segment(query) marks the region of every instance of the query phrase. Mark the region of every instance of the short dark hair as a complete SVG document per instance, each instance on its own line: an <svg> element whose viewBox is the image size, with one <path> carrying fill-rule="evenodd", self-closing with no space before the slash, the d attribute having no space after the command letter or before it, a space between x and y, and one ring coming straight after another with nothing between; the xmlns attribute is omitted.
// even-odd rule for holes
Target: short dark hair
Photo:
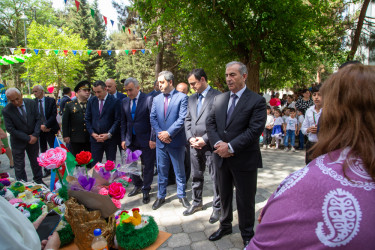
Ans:
<svg viewBox="0 0 375 250"><path fill-rule="evenodd" d="M69 87L64 87L63 90L63 94L65 95L71 93L71 88Z"/></svg>
<svg viewBox="0 0 375 250"><path fill-rule="evenodd" d="M120 81L123 85L125 83L126 79L121 79Z"/></svg>
<svg viewBox="0 0 375 250"><path fill-rule="evenodd" d="M194 77L198 80L200 80L203 76L204 78L207 82L207 76L205 72L202 68L197 68L199 69L194 69L188 74L187 78L188 78L192 75L194 75Z"/></svg>
<svg viewBox="0 0 375 250"><path fill-rule="evenodd" d="M105 83L103 81L99 80L97 80L97 81L93 83L93 87L103 86L102 87L104 90L106 87Z"/></svg>
<svg viewBox="0 0 375 250"><path fill-rule="evenodd" d="M311 92L314 93L319 92L320 89L322 84L319 84L313 87Z"/></svg>
<svg viewBox="0 0 375 250"><path fill-rule="evenodd" d="M297 111L293 108L288 108L289 110L289 112L295 112Z"/></svg>
<svg viewBox="0 0 375 250"><path fill-rule="evenodd" d="M339 66L339 69L341 69L348 65L355 64L363 64L361 62L357 60L352 60L354 61L348 61L344 63Z"/></svg>
<svg viewBox="0 0 375 250"><path fill-rule="evenodd" d="M265 108L271 110L271 108L272 107L268 106Z"/></svg>

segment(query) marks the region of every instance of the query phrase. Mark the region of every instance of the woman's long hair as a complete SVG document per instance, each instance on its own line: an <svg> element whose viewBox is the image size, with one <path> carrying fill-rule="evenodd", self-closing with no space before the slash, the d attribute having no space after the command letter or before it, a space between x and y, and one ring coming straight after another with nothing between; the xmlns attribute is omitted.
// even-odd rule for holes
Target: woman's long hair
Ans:
<svg viewBox="0 0 375 250"><path fill-rule="evenodd" d="M323 110L319 121L320 125L318 136L318 141L311 150L313 159L317 157L335 150L347 147L352 148L351 153L360 157L363 161L365 167L372 178L375 182L375 78L375 67L355 64L347 66L341 69L336 73L331 75L324 83L320 89L323 101Z"/></svg>

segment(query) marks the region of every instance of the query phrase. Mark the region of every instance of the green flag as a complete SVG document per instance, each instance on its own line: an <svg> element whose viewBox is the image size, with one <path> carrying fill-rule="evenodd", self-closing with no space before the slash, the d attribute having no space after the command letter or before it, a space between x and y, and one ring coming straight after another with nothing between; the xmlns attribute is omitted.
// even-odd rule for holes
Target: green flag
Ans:
<svg viewBox="0 0 375 250"><path fill-rule="evenodd" d="M129 50L125 50L126 54L128 55L129 54Z"/></svg>
<svg viewBox="0 0 375 250"><path fill-rule="evenodd" d="M91 55L89 54L93 51L91 50L87 50L88 55Z"/></svg>
<svg viewBox="0 0 375 250"><path fill-rule="evenodd" d="M123 31L125 32L125 26L122 26Z"/></svg>
<svg viewBox="0 0 375 250"><path fill-rule="evenodd" d="M56 55L59 53L59 50L53 50Z"/></svg>
<svg viewBox="0 0 375 250"><path fill-rule="evenodd" d="M91 10L91 15L94 19L95 13L95 11L93 9L89 9Z"/></svg>
<svg viewBox="0 0 375 250"><path fill-rule="evenodd" d="M66 164L66 170L64 176L64 181L66 178L67 173L68 175L73 176L74 171L77 164L77 163L74 156L71 152L67 152L67 157L65 162Z"/></svg>

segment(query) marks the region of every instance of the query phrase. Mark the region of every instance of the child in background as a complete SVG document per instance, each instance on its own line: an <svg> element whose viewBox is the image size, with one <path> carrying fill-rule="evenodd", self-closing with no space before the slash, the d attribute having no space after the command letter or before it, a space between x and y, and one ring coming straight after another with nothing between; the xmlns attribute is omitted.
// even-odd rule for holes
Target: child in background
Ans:
<svg viewBox="0 0 375 250"><path fill-rule="evenodd" d="M282 110L282 115L283 123L285 123L287 118L290 116L290 112L289 107L288 109L287 107Z"/></svg>
<svg viewBox="0 0 375 250"><path fill-rule="evenodd" d="M297 149L302 150L303 150L304 146L304 135L302 131L301 130L302 125L304 120L304 116L302 110L298 109L297 110L297 116L298 124L298 128L299 134L298 132L299 144L299 148Z"/></svg>
<svg viewBox="0 0 375 250"><path fill-rule="evenodd" d="M283 131L283 127L282 129L283 124L283 120L281 116L282 114L280 110L278 109L274 109L274 114L275 116L274 121L274 125L272 131L271 138L272 136L275 140L275 144L276 143L275 149L277 149L279 148L279 144L282 143Z"/></svg>
<svg viewBox="0 0 375 250"><path fill-rule="evenodd" d="M263 134L263 148L266 149L270 147L271 139L271 135L274 122L274 118L271 114L271 109L268 105L267 107L267 118L264 131Z"/></svg>
<svg viewBox="0 0 375 250"><path fill-rule="evenodd" d="M291 108L290 109L290 117L286 118L286 120L284 124L284 128L285 136L284 143L285 147L284 151L288 151L288 141L290 136L291 142L291 148L292 152L295 152L294 143L295 145L295 137L298 133L298 122L296 118L295 119L296 114L295 109Z"/></svg>

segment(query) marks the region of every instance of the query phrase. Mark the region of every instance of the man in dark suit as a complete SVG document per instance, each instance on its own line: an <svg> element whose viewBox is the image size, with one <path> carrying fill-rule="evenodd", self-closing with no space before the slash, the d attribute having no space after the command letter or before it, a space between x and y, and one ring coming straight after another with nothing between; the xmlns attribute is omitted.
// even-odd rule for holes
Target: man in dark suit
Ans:
<svg viewBox="0 0 375 250"><path fill-rule="evenodd" d="M123 99L121 106L121 135L122 147L124 150L128 148L133 151L137 150L141 150L142 152L141 158L144 166L143 173L143 182L140 176L134 175L131 176L134 184L134 188L128 195L129 197L134 196L142 191L143 193L143 203L145 204L149 203L150 199L149 193L151 189L151 185L153 180L153 171L155 159L155 155L153 151L156 145L155 140L155 136L152 132L150 121L150 115L152 104L152 97L145 94L140 91L140 87L138 81L134 78L127 78L124 84L126 93L129 94L127 98Z"/></svg>
<svg viewBox="0 0 375 250"><path fill-rule="evenodd" d="M188 97L184 94L177 91L173 88L174 77L172 73L168 71L163 71L159 73L158 81L160 89L163 94L156 96L153 100L152 108L150 116L151 124L157 137L156 142L156 154L158 165L158 192L157 199L152 207L155 210L162 206L165 201L166 193L166 189L168 182L168 174L171 161L176 175L177 189L177 197L186 209L190 205L186 197L186 180L184 168L184 159L186 139L184 128L184 121L186 116Z"/></svg>
<svg viewBox="0 0 375 250"><path fill-rule="evenodd" d="M70 96L71 98L71 89L68 87L64 87L63 90L63 96L60 102L60 114L61 116L64 109L66 103L71 101Z"/></svg>
<svg viewBox="0 0 375 250"><path fill-rule="evenodd" d="M36 98L35 98L38 108L41 120L41 126L40 130L41 130L39 138L40 150L42 153L47 151L47 142L49 146L51 148L55 147L54 146L54 142L55 136L58 132L60 128L56 119L57 114L57 110L56 103L54 98L44 96L44 90L42 86L38 85L33 87L32 92ZM44 177L50 176L50 170L44 169Z"/></svg>
<svg viewBox="0 0 375 250"><path fill-rule="evenodd" d="M42 179L43 175L42 169L38 164L37 159L39 152L38 138L40 133L41 122L37 106L35 100L23 99L20 91L15 88L10 88L6 91L6 95L8 102L7 106L3 110L4 121L7 130L10 135L10 139L11 143L15 169L15 175L17 180L27 181L27 177L25 169L25 150L28 156L34 177L33 178L36 183L45 184Z"/></svg>
<svg viewBox="0 0 375 250"><path fill-rule="evenodd" d="M73 101L66 104L63 113L62 125L63 139L65 143L71 143L72 154L75 156L82 151L91 151L90 142L90 136L87 130L85 120L86 106L87 108L87 101L90 95L91 83L85 80L78 83L74 89L76 93L77 98Z"/></svg>
<svg viewBox="0 0 375 250"><path fill-rule="evenodd" d="M154 97L160 94L161 92L159 88L159 85L157 80L155 80L154 85L154 90L147 94L150 95L153 97Z"/></svg>
<svg viewBox="0 0 375 250"><path fill-rule="evenodd" d="M244 245L246 246L254 234L253 228L255 217L255 199L257 180L257 169L262 167L262 160L259 145L259 138L264 128L266 120L266 103L264 98L246 88L247 70L245 65L240 62L231 62L226 65L226 82L230 91L216 96L211 110L206 123L209 142L215 149L213 157L214 165L218 172L218 177L219 193L222 207L221 209L220 228L208 238L212 242L220 239L225 235L232 233L232 226L233 214L232 214L233 185L236 189L236 198L238 214L239 226Z"/></svg>
<svg viewBox="0 0 375 250"><path fill-rule="evenodd" d="M212 178L214 195L213 200L213 212L209 220L210 223L214 223L220 219L220 208L221 210L217 178L217 172L213 165L212 158L212 147L208 139L206 124L207 117L211 109L214 97L222 93L210 87L207 82L207 76L203 69L193 69L188 76L188 81L190 85L196 93L189 97L188 108L188 113L185 122L185 126L186 136L190 146L190 157L192 173L192 204L183 214L186 216L190 215L197 211L202 210L203 205L202 200L202 196L204 180L204 172L207 165L211 180Z"/></svg>
<svg viewBox="0 0 375 250"><path fill-rule="evenodd" d="M116 161L116 154L117 138L113 137L120 132L118 132L120 125L120 104L118 99L107 93L105 83L102 81L96 81L93 85L93 89L95 96L90 98L87 106L85 118L87 130L91 136L90 140L91 144L91 151L93 158L92 167L98 162L101 162L105 151L107 160Z"/></svg>

